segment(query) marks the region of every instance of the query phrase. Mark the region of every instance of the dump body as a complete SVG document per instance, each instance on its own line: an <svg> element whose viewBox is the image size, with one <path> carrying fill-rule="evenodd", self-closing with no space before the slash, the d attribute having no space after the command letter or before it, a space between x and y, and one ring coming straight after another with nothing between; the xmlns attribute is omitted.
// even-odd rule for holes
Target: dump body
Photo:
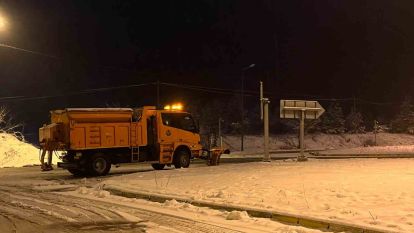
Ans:
<svg viewBox="0 0 414 233"><path fill-rule="evenodd" d="M149 162L162 165L188 166L184 164L178 165L177 157L188 157L188 163L190 158L201 156L201 142L196 125L190 114L182 111L164 110L156 110L152 105L137 109L125 108L71 108L51 111L51 124L45 125L39 129L39 139L42 149L50 151L61 150L68 152L59 166L65 168L87 170L89 161L95 157L105 157L105 162L113 164L135 162Z"/></svg>
<svg viewBox="0 0 414 233"><path fill-rule="evenodd" d="M133 110L128 108L116 109L109 108L103 109L81 109L71 108L64 110L59 110L51 111L51 124L43 127L39 131L39 138L41 143L45 141L59 141L61 145L59 149L72 150L78 150L104 148L121 147L129 147L131 143L130 138L131 132L131 122Z"/></svg>

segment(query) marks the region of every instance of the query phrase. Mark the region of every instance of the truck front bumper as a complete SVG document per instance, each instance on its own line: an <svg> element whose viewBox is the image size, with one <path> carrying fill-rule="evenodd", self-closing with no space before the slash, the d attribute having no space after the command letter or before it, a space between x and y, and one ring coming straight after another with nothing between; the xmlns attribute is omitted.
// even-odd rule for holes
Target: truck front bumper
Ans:
<svg viewBox="0 0 414 233"><path fill-rule="evenodd" d="M79 164L71 162L58 162L57 165L57 167L65 169L78 169L80 168Z"/></svg>

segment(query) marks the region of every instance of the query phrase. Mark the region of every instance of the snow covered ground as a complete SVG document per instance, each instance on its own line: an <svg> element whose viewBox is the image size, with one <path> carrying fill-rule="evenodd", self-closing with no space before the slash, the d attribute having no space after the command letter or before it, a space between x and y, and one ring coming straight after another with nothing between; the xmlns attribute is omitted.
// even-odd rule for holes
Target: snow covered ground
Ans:
<svg viewBox="0 0 414 233"><path fill-rule="evenodd" d="M96 189L81 187L75 191L71 191L64 193L57 193L75 197L86 198L93 200L104 201L110 203L143 209L147 209L151 211L160 212L169 215L178 216L198 221L210 223L218 226L225 227L243 232L263 232L286 233L316 233L322 231L295 226L291 226L283 224L267 219L255 218L249 217L246 212L238 211L233 211L231 212L211 209L203 207L199 207L186 203L181 203L173 200L162 203L152 202L140 199L119 197L111 195L107 191ZM159 232L157 228L152 230L151 225L147 230L150 232ZM134 216L130 215L131 221L134 221Z"/></svg>
<svg viewBox="0 0 414 233"><path fill-rule="evenodd" d="M321 231L286 225L268 219L252 218L242 211L228 212L199 207L186 203L180 203L174 200L158 203L138 199L115 196L102 189L101 182L112 177L100 177L74 178L61 168L48 172L40 172L38 167L25 167L23 168L8 168L0 169L0 200L1 204L0 225L0 232L21 232L25 233L42 232L46 233L89 232L93 233L116 232L158 233L211 232L240 232L257 233L261 232L292 233L316 233ZM135 172L145 173L149 171L148 164L132 164L114 169L112 176ZM198 168L206 165L197 164ZM67 188L73 190L68 192Z"/></svg>
<svg viewBox="0 0 414 233"><path fill-rule="evenodd" d="M138 173L110 178L101 184L112 185L133 190L172 195L199 200L259 208L315 217L379 228L385 230L404 232L414 232L414 167L414 159L349 159L347 160L312 160L300 163L291 161L263 163L227 164L214 167L201 167L185 169L176 169Z"/></svg>
<svg viewBox="0 0 414 233"><path fill-rule="evenodd" d="M326 134L305 134L305 147L308 149L344 149L362 147L373 145L374 141L374 135L371 133L366 133L364 134L340 134L336 135ZM377 136L377 146L391 146L410 145L414 145L414 135L404 134L379 133ZM297 149L299 144L298 141L298 135L272 135L270 138L270 150L287 149ZM249 135L245 137L244 143L245 153L250 153L259 151L263 151L263 137L260 135L257 136ZM224 145L228 147L233 152L240 151L240 136L236 135L237 136L225 136L223 139Z"/></svg>
<svg viewBox="0 0 414 233"><path fill-rule="evenodd" d="M401 145L397 146L385 146L363 147L351 148L345 149L329 150L321 152L318 153L322 155L324 155L323 154L336 155L340 155L361 154L414 154L414 145Z"/></svg>

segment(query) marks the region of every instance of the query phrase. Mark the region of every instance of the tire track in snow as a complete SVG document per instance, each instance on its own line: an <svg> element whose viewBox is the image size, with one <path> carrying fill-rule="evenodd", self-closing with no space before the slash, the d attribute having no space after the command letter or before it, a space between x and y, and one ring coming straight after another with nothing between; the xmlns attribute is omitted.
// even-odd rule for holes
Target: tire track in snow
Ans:
<svg viewBox="0 0 414 233"><path fill-rule="evenodd" d="M130 207L123 205L113 203L109 203L104 201L98 200L94 200L95 202L100 204L103 208L118 210L128 213L141 219L150 222L158 224L158 225L170 228L184 232L205 233L231 233L242 232L240 231L234 230L226 227L222 227L207 223L202 222L195 220L190 219L183 217L167 214L145 209L141 209L136 207ZM73 196L73 198L77 198L77 200L82 200L89 202L91 199L82 198Z"/></svg>
<svg viewBox="0 0 414 233"><path fill-rule="evenodd" d="M31 209L28 209L22 208L12 204L11 202L3 201L0 196L1 209L1 213L2 213L8 216L11 216L16 219L29 222L31 224L35 224L39 225L41 223L46 221L47 224L53 223L54 219L47 215L43 216L39 216L39 213ZM21 210L23 209L24 211Z"/></svg>
<svg viewBox="0 0 414 233"><path fill-rule="evenodd" d="M53 211L49 210L51 215L56 215L57 218L62 218L62 214L64 216L69 215L67 221L77 221L74 219L78 219L78 221L84 221L84 218L80 218L79 215L81 215L92 221L110 220L117 219L124 219L120 215L109 210L104 208L99 208L92 206L90 202L81 204L72 202L70 203L65 202L65 200L56 195L52 197L43 193L38 193L37 195L33 195L30 193L18 192L13 193L15 194L9 194L10 197L20 200L24 200L30 202L36 202L39 206L39 210L49 214L47 209L52 209ZM25 207L33 206L33 204L29 204ZM42 200L36 199L40 197L44 199ZM61 211L57 210L56 211L56 207L62 210Z"/></svg>
<svg viewBox="0 0 414 233"><path fill-rule="evenodd" d="M5 228L5 229L9 229L10 231L10 226L8 225L11 225L11 230L16 232L17 231L17 227L15 221L14 221L7 215L0 212L0 216L8 221L11 224L7 224ZM4 226L4 224L0 219L0 223L3 223L1 224L0 224L0 228L1 230Z"/></svg>

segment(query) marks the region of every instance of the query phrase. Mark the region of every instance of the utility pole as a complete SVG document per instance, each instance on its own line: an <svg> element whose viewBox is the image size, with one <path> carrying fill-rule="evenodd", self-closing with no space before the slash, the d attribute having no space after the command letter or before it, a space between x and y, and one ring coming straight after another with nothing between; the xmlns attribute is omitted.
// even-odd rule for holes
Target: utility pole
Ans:
<svg viewBox="0 0 414 233"><path fill-rule="evenodd" d="M241 122L240 127L241 135L241 151L244 151L244 70L242 71L241 82Z"/></svg>
<svg viewBox="0 0 414 233"><path fill-rule="evenodd" d="M264 107L264 146L264 162L270 162L269 145L269 121L268 106L270 102L268 98L263 98L262 103L263 101Z"/></svg>
<svg viewBox="0 0 414 233"><path fill-rule="evenodd" d="M260 96L261 120L263 120L264 128L264 154L263 161L266 162L270 162L269 145L269 123L268 110L268 106L270 102L268 98L264 98L263 95L263 83L264 82L260 81Z"/></svg>

